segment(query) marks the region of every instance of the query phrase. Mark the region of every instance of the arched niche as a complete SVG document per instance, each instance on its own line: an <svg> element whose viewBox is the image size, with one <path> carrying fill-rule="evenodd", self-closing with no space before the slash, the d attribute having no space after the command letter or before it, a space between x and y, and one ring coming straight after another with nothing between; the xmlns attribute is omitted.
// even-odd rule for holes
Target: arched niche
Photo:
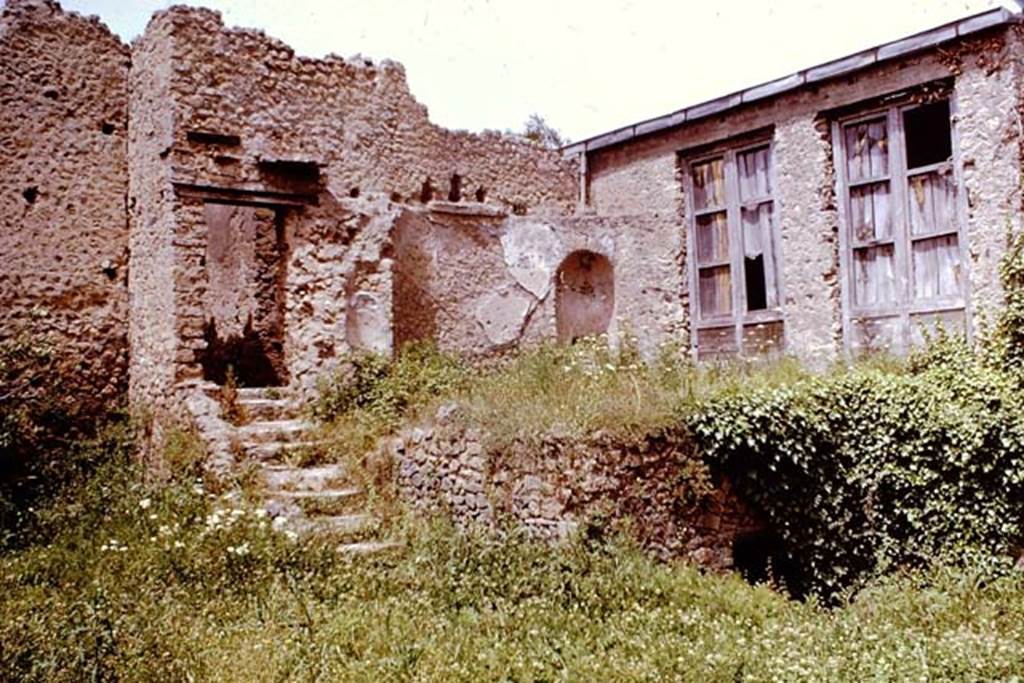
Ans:
<svg viewBox="0 0 1024 683"><path fill-rule="evenodd" d="M556 325L559 342L570 343L582 337L605 334L608 330L614 310L614 268L609 259L601 254L585 250L570 253L560 265L556 274Z"/></svg>

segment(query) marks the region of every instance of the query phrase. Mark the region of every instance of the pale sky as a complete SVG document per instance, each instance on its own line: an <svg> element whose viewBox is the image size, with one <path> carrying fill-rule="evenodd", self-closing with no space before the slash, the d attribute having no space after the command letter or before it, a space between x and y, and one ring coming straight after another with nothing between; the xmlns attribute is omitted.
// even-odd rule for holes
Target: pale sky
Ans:
<svg viewBox="0 0 1024 683"><path fill-rule="evenodd" d="M736 0L729 2L678 0L226 0L203 0L195 3L221 10L227 25L259 28L291 45L298 53L311 56L364 54L376 60L390 58L404 63L413 95L429 108L431 120L453 129L519 129L530 113L538 112L573 141L646 119L959 18L1007 3L996 0ZM153 10L172 4L164 0L60 0L66 9L99 16L116 32L128 40L142 31Z"/></svg>

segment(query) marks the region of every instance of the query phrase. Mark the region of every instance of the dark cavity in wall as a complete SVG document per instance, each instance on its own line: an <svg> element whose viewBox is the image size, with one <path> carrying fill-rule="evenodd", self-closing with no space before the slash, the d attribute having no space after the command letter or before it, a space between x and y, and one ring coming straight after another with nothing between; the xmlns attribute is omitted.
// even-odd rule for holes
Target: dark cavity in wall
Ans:
<svg viewBox="0 0 1024 683"><path fill-rule="evenodd" d="M451 175L450 183L450 187L448 196L448 200L452 202L457 202L461 201L462 195L462 177L456 173Z"/></svg>
<svg viewBox="0 0 1024 683"><path fill-rule="evenodd" d="M110 135L114 133L115 127L113 123L107 122L103 122L101 125L101 130L102 134L106 135Z"/></svg>
<svg viewBox="0 0 1024 683"><path fill-rule="evenodd" d="M223 384L228 368L232 367L240 386L278 386L288 381L283 352L284 328L284 283L287 245L285 241L282 216L275 209L210 203L204 209L208 234L206 256L207 295L204 303L206 322L204 332L206 347L198 356L206 380Z"/></svg>
<svg viewBox="0 0 1024 683"><path fill-rule="evenodd" d="M485 187L480 187L476 190L475 197L475 201L482 203L486 201L487 192Z"/></svg>
<svg viewBox="0 0 1024 683"><path fill-rule="evenodd" d="M23 192L23 197L27 203L31 205L35 203L38 197L38 187L33 186L26 188Z"/></svg>
<svg viewBox="0 0 1024 683"><path fill-rule="evenodd" d="M434 198L434 190L431 179L428 177L424 182L421 188L420 195L420 203L428 203Z"/></svg>

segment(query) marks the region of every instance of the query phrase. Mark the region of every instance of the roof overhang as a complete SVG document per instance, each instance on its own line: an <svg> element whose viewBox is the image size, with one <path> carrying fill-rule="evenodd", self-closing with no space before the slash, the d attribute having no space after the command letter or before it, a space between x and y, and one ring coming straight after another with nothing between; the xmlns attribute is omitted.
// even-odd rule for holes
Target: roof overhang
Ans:
<svg viewBox="0 0 1024 683"><path fill-rule="evenodd" d="M804 86L858 71L868 67L924 50L995 27L1019 21L1021 15L1006 8L1000 7L818 65L720 97L693 105L662 116L642 121L568 145L562 149L564 157L572 158L587 152L604 148L724 112L735 107L765 99L798 89Z"/></svg>

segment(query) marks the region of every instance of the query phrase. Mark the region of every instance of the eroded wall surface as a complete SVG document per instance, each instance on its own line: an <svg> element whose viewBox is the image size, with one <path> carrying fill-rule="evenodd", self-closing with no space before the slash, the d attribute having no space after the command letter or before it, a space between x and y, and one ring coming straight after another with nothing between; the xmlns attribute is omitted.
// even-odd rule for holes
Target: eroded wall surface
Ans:
<svg viewBox="0 0 1024 683"><path fill-rule="evenodd" d="M1020 230L1020 40L1014 30L1002 30L944 48L868 68L859 73L748 105L658 134L592 152L588 158L588 211L604 216L644 216L653 212L669 218L671 229L686 235L687 214L678 160L680 154L758 131L767 131L772 140L776 183L774 192L781 242L781 267L787 351L815 363L829 362L842 352L842 319L837 206L830 125L832 113L924 84L949 79L957 109L954 124L964 173L969 314L983 312L989 317L1002 300L997 274L1008 226ZM686 291L687 266L679 270L679 289Z"/></svg>
<svg viewBox="0 0 1024 683"><path fill-rule="evenodd" d="M540 538L562 538L593 519L630 520L629 530L645 548L665 558L685 558L711 570L734 568L733 546L741 536L763 530L764 523L735 493L725 478L699 500L684 500L679 493L688 489L689 447L675 442L671 436L652 437L640 442L619 443L614 438L597 436L588 440L576 441L562 437L543 437L541 445L512 447L506 452L488 451L486 435L459 427L441 416L433 424L406 430L385 446L398 465L397 480L400 492L416 509L444 511L460 526L493 527L511 522Z"/></svg>
<svg viewBox="0 0 1024 683"><path fill-rule="evenodd" d="M275 210L281 230L284 363L291 386L307 391L349 351L359 348L389 353L402 333L392 326L392 242L399 217L438 200L486 206L491 213L560 213L572 206L577 193L575 167L558 153L510 136L447 131L430 123L425 108L410 96L401 66L330 57L320 60L297 57L290 48L260 32L225 28L217 12L176 6L156 15L134 49L139 56L132 94L141 127L132 134L133 202L132 226L139 246L138 263L147 266L134 282L133 293L145 310L138 313L133 340L138 341L137 385L157 401L166 388L210 379L200 360L209 346L204 334L213 318L231 317L211 307L210 296L242 308L244 302L225 296L209 260L209 204ZM443 258L443 271L460 258L454 250ZM477 263L474 277L487 270Z"/></svg>
<svg viewBox="0 0 1024 683"><path fill-rule="evenodd" d="M608 260L610 281L593 294L601 298L599 319L608 321L604 331L614 344L632 336L645 354L652 355L664 344L675 342L682 333L684 313L680 273L681 235L655 213L632 216L521 217L486 214L450 213L451 206L404 212L395 231L394 324L397 344L421 338L434 339L442 349L481 357L556 338L558 330L558 269L584 253Z"/></svg>
<svg viewBox="0 0 1024 683"><path fill-rule="evenodd" d="M37 341L45 339L53 344L63 380L78 388L83 402L101 408L122 397L126 384L127 354L127 269L128 227L126 217L127 166L126 157L129 51L99 20L62 12L56 3L39 0L9 0L0 11L0 261L0 338L28 328Z"/></svg>

